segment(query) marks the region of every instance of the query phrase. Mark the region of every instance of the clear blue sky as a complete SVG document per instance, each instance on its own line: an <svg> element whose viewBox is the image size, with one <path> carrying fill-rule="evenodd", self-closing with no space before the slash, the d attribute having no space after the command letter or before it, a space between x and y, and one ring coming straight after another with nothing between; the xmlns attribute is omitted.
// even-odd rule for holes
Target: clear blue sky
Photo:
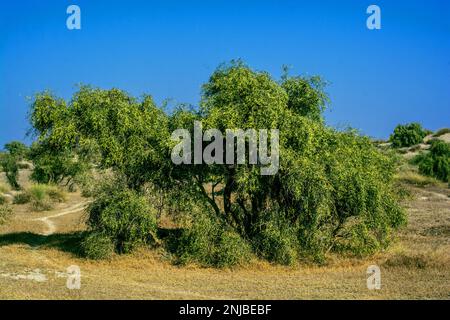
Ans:
<svg viewBox="0 0 450 320"><path fill-rule="evenodd" d="M322 76L332 83L328 89L332 101L331 110L326 113L327 123L337 126L352 126L373 137L387 137L397 123L419 121L432 130L450 126L450 1L377 1L262 1L111 1L95 0L10 1L0 3L0 146L13 139L24 140L28 124L26 118L28 107L26 97L48 88L65 99L70 98L79 82L104 88L119 87L137 96L149 92L158 103L169 97L178 102L198 104L201 85L220 63L240 58L256 69L269 71L276 79L280 76L283 63L292 66L292 73ZM382 30L369 31L366 27L366 8L371 4L380 5L382 15ZM75 3L81 7L82 29L70 31L66 27L66 7Z"/></svg>

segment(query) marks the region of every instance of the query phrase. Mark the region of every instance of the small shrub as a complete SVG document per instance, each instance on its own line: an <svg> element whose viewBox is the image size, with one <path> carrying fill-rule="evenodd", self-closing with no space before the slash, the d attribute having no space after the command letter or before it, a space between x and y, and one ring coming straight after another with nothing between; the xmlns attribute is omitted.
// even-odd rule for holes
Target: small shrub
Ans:
<svg viewBox="0 0 450 320"><path fill-rule="evenodd" d="M420 154L411 161L419 166L419 172L425 175L429 176L434 177L444 182L449 182L450 176L450 144L442 141L433 141L430 148L428 153L424 153Z"/></svg>
<svg viewBox="0 0 450 320"><path fill-rule="evenodd" d="M13 201L14 204L23 204L30 203L33 210L38 211L42 211L49 210L53 207L53 202L64 202L66 199L65 193L56 186L52 186L41 184L36 184L29 187L26 191L16 194Z"/></svg>
<svg viewBox="0 0 450 320"><path fill-rule="evenodd" d="M405 125L399 125L395 128L393 133L390 137L390 141L392 142L392 146L396 148L409 147L423 142L423 138L427 135L427 133L418 122Z"/></svg>
<svg viewBox="0 0 450 320"><path fill-rule="evenodd" d="M81 242L81 253L87 258L96 260L109 258L114 252L114 245L110 238L107 235L99 233L93 232L87 235Z"/></svg>
<svg viewBox="0 0 450 320"><path fill-rule="evenodd" d="M29 193L25 192L22 192L15 195L13 200L13 204L25 204L30 202L31 200L31 196Z"/></svg>
<svg viewBox="0 0 450 320"><path fill-rule="evenodd" d="M50 199L57 202L65 202L66 200L66 196L65 192L56 186L46 186L46 192Z"/></svg>
<svg viewBox="0 0 450 320"><path fill-rule="evenodd" d="M20 184L19 186L18 179L19 169L17 163L17 159L11 155L7 154L2 157L2 160L1 165L5 173L8 182L13 189L18 190L20 189Z"/></svg>
<svg viewBox="0 0 450 320"><path fill-rule="evenodd" d="M88 211L89 216L88 220L88 224L93 232L100 233L110 238L116 252L121 253L129 253L137 246L141 244L152 244L157 241L156 234L157 229L156 214L155 210L150 206L146 199L135 191L123 188L119 185L105 185L95 196L94 202L89 206Z"/></svg>
<svg viewBox="0 0 450 320"><path fill-rule="evenodd" d="M47 193L48 189L49 188L45 185L41 184L35 184L37 185L33 185L26 191L29 193L31 200L31 204L32 208L36 211L43 211L50 210L52 207L51 200Z"/></svg>
<svg viewBox="0 0 450 320"><path fill-rule="evenodd" d="M445 134L450 133L450 128L444 128L439 130L432 136L435 137L439 137Z"/></svg>
<svg viewBox="0 0 450 320"><path fill-rule="evenodd" d="M4 205L3 204L7 203L7 201L6 197L0 194L0 205Z"/></svg>
<svg viewBox="0 0 450 320"><path fill-rule="evenodd" d="M19 141L11 141L4 146L10 155L21 161L27 157L29 150L29 149L26 145Z"/></svg>
<svg viewBox="0 0 450 320"><path fill-rule="evenodd" d="M253 255L249 244L244 240L234 231L224 226L219 221L200 213L195 219L190 227L186 228L182 231L181 236L176 241L176 251L178 258L178 263L184 264L196 262L203 266L222 267L230 267L243 264L249 261L250 257Z"/></svg>

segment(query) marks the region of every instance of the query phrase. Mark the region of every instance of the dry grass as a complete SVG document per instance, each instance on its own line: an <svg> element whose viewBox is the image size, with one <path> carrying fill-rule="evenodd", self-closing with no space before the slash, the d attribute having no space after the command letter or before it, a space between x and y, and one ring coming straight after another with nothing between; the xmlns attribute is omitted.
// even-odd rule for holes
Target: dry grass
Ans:
<svg viewBox="0 0 450 320"><path fill-rule="evenodd" d="M26 206L14 206L14 218L0 229L0 298L7 299L433 299L450 299L450 190L439 185L420 187L409 186L411 197L404 203L409 217L409 224L400 234L389 250L366 259L345 258L330 256L326 265L299 265L295 267L274 266L262 261L255 261L248 266L230 270L199 268L194 266L180 267L174 266L164 251L159 249L151 250L143 249L132 255L116 256L106 261L91 261L78 257L74 249L80 232L85 229L82 211L51 219L58 226L56 234L44 236L45 225L38 221L29 220L52 214L83 201L79 194L69 194L67 203L58 205L50 212L29 212ZM80 290L67 290L64 273L69 265L79 265L82 273L82 286ZM366 286L366 269L374 263L381 267L382 290L368 290ZM47 280L39 282L30 278L36 268Z"/></svg>

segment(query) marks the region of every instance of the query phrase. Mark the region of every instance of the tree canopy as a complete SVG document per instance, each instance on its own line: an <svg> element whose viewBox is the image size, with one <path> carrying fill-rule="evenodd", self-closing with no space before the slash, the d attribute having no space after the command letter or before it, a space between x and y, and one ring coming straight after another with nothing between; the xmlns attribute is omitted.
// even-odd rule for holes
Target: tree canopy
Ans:
<svg viewBox="0 0 450 320"><path fill-rule="evenodd" d="M321 260L328 251L348 251L358 254L367 254L387 245L393 230L399 227L405 219L392 184L394 161L390 156L379 152L368 139L352 131L339 132L325 125L322 114L328 103L323 80L318 77L309 78L284 76L280 81L274 80L268 73L256 71L240 62L219 67L202 87L200 108L180 107L170 113L156 106L150 95L137 100L119 89L103 90L83 85L68 103L46 92L37 95L31 107L30 120L40 143L53 154L70 151L80 159L86 154L96 154L99 168L112 169L128 188L151 199L157 194L162 196L164 210L181 212L190 218L180 239L184 253L196 252L199 261L217 261L217 255L212 259L204 259L209 251L190 250L200 235L213 234L212 240L220 248L237 248L239 241L245 242L255 255L280 263L291 263L301 257L310 257ZM170 155L175 144L170 135L175 129L186 129L194 133L194 121L201 121L203 133L215 128L224 134L226 129L277 129L279 133L279 169L274 175L261 175L261 164L249 163L250 154L246 154L244 163L223 163L173 164ZM206 219L222 227L219 233L197 232L208 223L198 224ZM203 152L207 146L206 142L199 146Z"/></svg>

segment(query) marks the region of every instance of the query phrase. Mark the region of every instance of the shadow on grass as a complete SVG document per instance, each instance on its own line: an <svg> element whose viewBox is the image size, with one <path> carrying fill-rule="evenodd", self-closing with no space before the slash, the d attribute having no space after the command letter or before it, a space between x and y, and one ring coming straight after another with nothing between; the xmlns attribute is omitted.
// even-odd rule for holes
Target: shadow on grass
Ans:
<svg viewBox="0 0 450 320"><path fill-rule="evenodd" d="M54 234L46 236L29 232L22 232L3 234L0 235L0 247L9 245L18 244L25 244L30 246L34 248L53 248L79 256L80 254L79 247L80 249L80 242L83 238L85 232L80 231L76 232L59 234Z"/></svg>

